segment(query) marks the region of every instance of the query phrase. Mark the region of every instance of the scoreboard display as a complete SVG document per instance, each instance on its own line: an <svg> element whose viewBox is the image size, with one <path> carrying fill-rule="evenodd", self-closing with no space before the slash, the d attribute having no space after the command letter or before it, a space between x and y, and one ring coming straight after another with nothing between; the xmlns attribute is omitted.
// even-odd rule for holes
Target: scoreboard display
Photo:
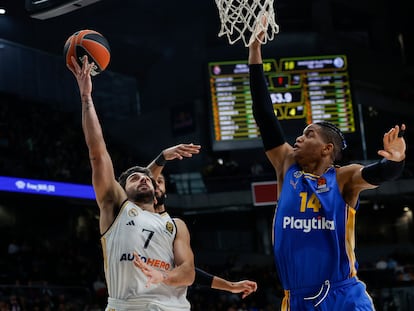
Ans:
<svg viewBox="0 0 414 311"><path fill-rule="evenodd" d="M345 55L330 55L326 56L286 58L277 59L264 59L263 67L274 111L280 121L285 132L290 139L296 138L307 124L320 121L328 121L335 124L345 133L354 133L356 129L349 77L347 59ZM212 146L215 151L261 147L260 132L253 118L249 79L249 67L247 61L228 61L226 62L209 62L209 71L212 137L213 141Z"/></svg>

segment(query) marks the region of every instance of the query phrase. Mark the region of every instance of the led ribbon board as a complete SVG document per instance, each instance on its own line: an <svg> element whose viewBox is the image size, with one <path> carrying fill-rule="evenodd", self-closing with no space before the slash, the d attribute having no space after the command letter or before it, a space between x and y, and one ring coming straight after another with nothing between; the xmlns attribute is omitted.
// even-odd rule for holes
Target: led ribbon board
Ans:
<svg viewBox="0 0 414 311"><path fill-rule="evenodd" d="M86 185L67 183L51 181L37 180L23 178L13 177L8 177L0 176L0 191L15 192L30 194L57 196L76 198L88 199L95 200L95 194L92 186Z"/></svg>

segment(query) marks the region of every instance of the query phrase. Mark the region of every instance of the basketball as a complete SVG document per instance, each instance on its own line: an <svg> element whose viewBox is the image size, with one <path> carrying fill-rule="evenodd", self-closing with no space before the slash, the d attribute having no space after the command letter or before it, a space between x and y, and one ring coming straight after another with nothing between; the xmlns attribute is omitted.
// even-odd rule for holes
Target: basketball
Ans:
<svg viewBox="0 0 414 311"><path fill-rule="evenodd" d="M94 62L95 66L91 71L91 75L94 76L100 73L106 69L110 60L110 47L106 38L97 31L87 29L85 30L81 30L76 32L67 39L64 46L64 51L63 51L66 64L71 68L73 68L71 57L72 55L77 60L79 65L82 66L82 56L87 55L89 62Z"/></svg>

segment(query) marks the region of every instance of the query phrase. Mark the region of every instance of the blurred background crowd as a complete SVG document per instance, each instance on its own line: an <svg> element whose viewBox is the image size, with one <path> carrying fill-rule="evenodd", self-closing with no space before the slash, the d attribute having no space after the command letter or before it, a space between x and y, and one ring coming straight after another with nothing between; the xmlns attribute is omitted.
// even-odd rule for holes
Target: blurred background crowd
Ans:
<svg viewBox="0 0 414 311"><path fill-rule="evenodd" d="M163 149L181 143L202 144L201 153L193 158L168 163L164 170L167 180L167 209L171 215L180 217L188 224L197 267L231 280L250 279L258 282L258 291L243 300L238 295L196 286L189 287L188 296L194 311L278 311L283 295L274 267L271 243L271 226L275 203L257 205L253 196L253 183L275 182L275 175L261 148L213 148L211 117L211 85L207 71L209 62L246 61L247 51L244 46L228 44L226 40L217 36L220 24L215 1L137 1L101 0L92 5L78 8L73 12L45 20L34 18L24 9L24 0L0 1L0 9L7 8L7 13L0 16L0 176L90 185L91 171L81 126L80 103L75 81L64 65L62 50L67 37L80 29L95 29L105 35L111 45L111 61L107 71L94 78L94 101L101 119L106 142L114 163L116 175L132 165L147 165ZM359 278L365 282L378 311L414 311L414 160L413 156L414 100L414 42L412 32L412 19L409 1L277 0L275 5L280 34L263 48L264 57L271 59L341 55L347 56L347 90L355 117L355 132L345 134L349 147L345 151L343 161L364 163L377 160L383 133L396 124L406 123L407 159L402 179L362 193L356 226ZM64 310L73 311L104 310L107 298L98 228L98 208L94 200L0 191L0 311ZM290 140L300 134L296 126L286 121L284 128ZM62 3L66 1L36 1L41 4Z"/></svg>
<svg viewBox="0 0 414 311"><path fill-rule="evenodd" d="M102 265L102 256L98 230L98 209L93 201L43 197L34 195L3 193L0 212L0 310L101 310L105 307L107 294ZM247 246L236 240L252 235L250 213L260 213L256 210L250 211L245 218L229 213L187 214L174 207L171 213L180 215L189 225L197 265L209 272L231 280L251 279L258 283L258 291L242 301L240 295L194 286L189 287L188 296L195 311L278 310L283 294L273 264L272 257L261 243L253 242ZM79 125L79 115L59 111L51 106L40 105L8 94L3 94L0 103L0 175L89 184L90 169L87 157L87 151ZM366 283L378 310L400 310L413 305L414 272L413 227L411 222L405 234L397 233L389 235L391 231L377 232L371 227L371 235L361 229L359 236L362 245L357 250L360 254L359 276ZM220 177L233 184L234 189L242 189L252 180L267 180L270 176L265 174L266 163L243 167L230 166L215 175L217 184L216 188L232 196L232 189L220 187L223 182ZM136 163L149 162L129 156L126 147L112 142L110 137L108 141L118 171ZM223 230L221 226L228 228L218 240L228 246L218 246L209 240L214 239L211 232ZM369 207L363 225L372 218L372 212L390 209L381 205L377 211ZM266 226L270 226L273 206L265 207ZM177 195L177 188L170 184L169 193ZM205 231L205 223L209 224L210 233ZM210 159L206 157L205 168L209 166ZM242 233L231 232L233 226ZM231 226L230 219L237 223ZM259 259L254 256L262 252ZM239 181L244 178L246 185Z"/></svg>

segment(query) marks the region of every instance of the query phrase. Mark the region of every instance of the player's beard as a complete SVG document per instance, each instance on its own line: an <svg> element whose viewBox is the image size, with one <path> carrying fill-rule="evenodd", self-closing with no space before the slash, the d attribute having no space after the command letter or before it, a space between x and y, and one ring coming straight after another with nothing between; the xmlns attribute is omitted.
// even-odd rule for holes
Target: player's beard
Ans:
<svg viewBox="0 0 414 311"><path fill-rule="evenodd" d="M139 203L153 203L154 201L154 192L150 190L146 190L148 191L138 191L133 194L131 194L130 199L131 201Z"/></svg>
<svg viewBox="0 0 414 311"><path fill-rule="evenodd" d="M162 192L158 195L156 192L155 196L157 201L156 206L160 206L164 204L165 204L166 196L166 194Z"/></svg>

